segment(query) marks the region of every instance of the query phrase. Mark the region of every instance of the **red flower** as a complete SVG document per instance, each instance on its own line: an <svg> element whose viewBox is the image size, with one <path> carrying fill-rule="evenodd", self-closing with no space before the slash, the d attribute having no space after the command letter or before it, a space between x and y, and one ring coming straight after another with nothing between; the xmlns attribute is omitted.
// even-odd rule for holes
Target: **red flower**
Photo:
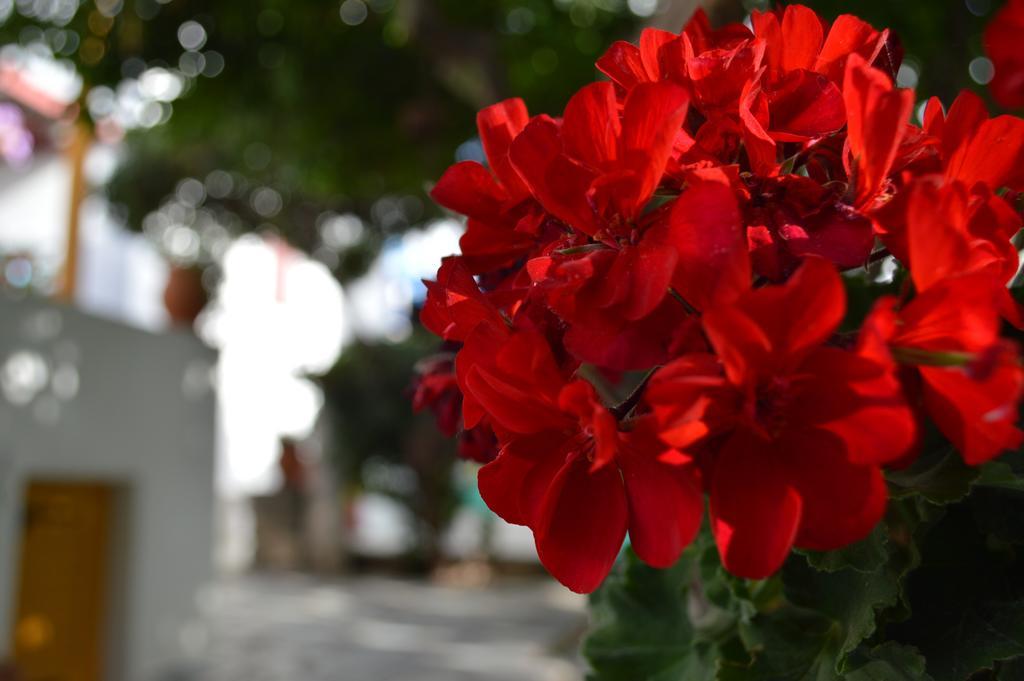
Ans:
<svg viewBox="0 0 1024 681"><path fill-rule="evenodd" d="M459 242L468 270L475 274L511 265L534 248L537 236L543 232L544 213L531 198L530 193L511 165L508 152L512 141L522 130L529 120L525 104L519 99L509 99L481 110L477 117L477 125L489 165L489 170L475 161L460 162L448 169L431 191L432 198L443 206L468 217L467 231Z"/></svg>
<svg viewBox="0 0 1024 681"><path fill-rule="evenodd" d="M887 494L880 466L903 464L916 452L918 424L930 419L973 465L1024 441L1016 423L1024 379L1017 347L1000 337L1002 317L1024 329L1024 311L1006 290L1019 268L1014 238L1023 224L1015 203L1024 189L1024 121L1008 116L990 118L980 98L962 93L945 114L937 99L927 103L922 128L908 122L915 95L892 84L902 52L892 36L848 15L827 24L807 7L792 5L714 31L702 11L679 33L645 29L637 45L616 42L597 64L612 80L585 86L570 100L561 119L529 115L517 99L481 111L477 122L490 165L456 163L432 192L440 203L470 217L460 256L443 261L436 282L429 282L422 323L458 351L453 362L423 375L415 397L417 408L432 407L449 433L462 427L463 450L481 460L501 451L480 473L481 494L499 516L532 528L542 562L564 583L579 591L593 590L608 572L628 531L639 557L656 566L671 565L697 529L704 490L710 496L711 524L725 567L741 577L766 577L780 566L792 546L823 551L838 548L865 536L884 511ZM836 330L846 317L844 281L875 277L869 262L888 255L905 283L900 299L882 298L856 335ZM583 374L614 384L636 369L650 376L624 405L608 409ZM994 27L987 35L992 57L1007 39Z"/></svg>
<svg viewBox="0 0 1024 681"><path fill-rule="evenodd" d="M940 102L935 98L930 99L925 110L923 132L911 127L907 131L917 139L906 148L901 150L895 167L904 167L900 177L894 179L896 192L889 202L873 211L877 232L891 253L902 262L910 264L907 241L908 220L912 215L933 217L944 223L956 221L962 224L952 230L973 234L968 240L979 238L1004 251L1009 247L1008 240L1019 228L1019 220L1005 201L993 195L1004 187L1015 189L1024 188L1024 121L1006 115L990 119L983 102L977 95L964 91L959 95L945 116ZM960 185L964 199L958 202L962 207L949 206L938 212L929 200L920 201L917 210L910 210L908 203L923 181L935 185ZM921 267L919 274L926 274L927 267ZM927 225L921 234L927 240ZM1016 257L1014 252L1009 255L1015 264ZM947 264L942 272L951 272ZM947 192L946 201L953 197Z"/></svg>
<svg viewBox="0 0 1024 681"><path fill-rule="evenodd" d="M934 285L953 277L979 273L990 278L995 299L1008 294L1005 287L1018 270L1018 253L1010 240L1022 227L1021 216L1000 197L996 195L984 184L979 184L971 193L963 183L956 182L939 186L925 179L906 190L909 195L907 206L907 260L917 292L923 293Z"/></svg>
<svg viewBox="0 0 1024 681"><path fill-rule="evenodd" d="M412 387L413 393L412 406L415 413L428 408L434 412L439 429L448 437L452 437L457 433L461 415L461 394L458 388L454 372L453 356L440 355L426 359L417 364L416 371Z"/></svg>
<svg viewBox="0 0 1024 681"><path fill-rule="evenodd" d="M576 230L600 239L629 233L660 181L687 108L688 97L683 89L671 83L645 84L634 89L627 98L620 114L612 83L603 82L585 86L568 103L561 123L547 117L535 118L514 141L510 150L512 163L545 210Z"/></svg>
<svg viewBox="0 0 1024 681"><path fill-rule="evenodd" d="M1024 376L1015 347L1000 339L1000 312L1019 322L1020 313L1004 285L1017 271L1018 255L1008 239L1020 229L1021 217L982 184L972 196L960 182L940 187L924 181L913 187L908 204L908 253L917 297L899 310L894 299L882 298L864 325L863 344L881 357L891 357L917 367L924 406L939 429L959 449L967 463L979 464L1021 443L1021 432L1015 427Z"/></svg>
<svg viewBox="0 0 1024 681"><path fill-rule="evenodd" d="M861 266L867 261L874 243L874 230L871 220L843 202L836 187L826 187L809 178L796 175L787 175L782 177L767 179L753 188L760 200L749 204L745 215L755 272L774 281L782 281L794 270L803 256L816 255L829 260L843 270Z"/></svg>
<svg viewBox="0 0 1024 681"><path fill-rule="evenodd" d="M861 346L880 357L891 357L915 368L920 383L909 386L921 395L924 408L940 431L955 445L967 463L977 465L1021 444L1024 435L1017 426L1019 404L1024 386L1024 375L1016 347L998 338L999 320L986 277L973 276L948 279L938 283L900 309L892 298L882 298L864 324Z"/></svg>
<svg viewBox="0 0 1024 681"><path fill-rule="evenodd" d="M854 205L861 208L869 206L885 189L885 184L907 126L914 99L912 90L895 88L890 78L879 70L871 67L859 56L853 53L847 61L843 90L848 122L847 172L855 188Z"/></svg>
<svg viewBox="0 0 1024 681"><path fill-rule="evenodd" d="M517 333L505 344L490 367L477 366L469 372L468 388L491 415L504 443L497 459L480 470L480 492L490 508L507 521L529 526L534 533L540 560L557 579L576 592L591 592L603 581L619 552L627 531L639 556L653 566L670 567L698 530L702 509L699 481L688 457L660 443L642 422L631 424L632 430L620 432L616 417L599 401L593 387L584 380L564 380L544 339L533 333Z"/></svg>
<svg viewBox="0 0 1024 681"><path fill-rule="evenodd" d="M1024 32L1024 0L1009 0L1006 4L993 18L985 30L983 41L986 52L993 63L995 73L990 85L993 96L1003 106L1009 108L1024 108L1024 57L1020 49L1020 39Z"/></svg>
<svg viewBox="0 0 1024 681"><path fill-rule="evenodd" d="M716 297L726 297L733 291L746 288L750 279L749 264L745 257L746 243L737 203L727 176L717 171L692 174L690 187L679 198L644 221L617 247L604 247L599 243L581 253L553 253L533 259L526 265L537 290L542 291L550 308L570 325L565 336L566 348L581 360L616 370L642 369L667 361L672 349L685 333L686 308L678 301L667 297L670 287L698 310L710 305Z"/></svg>
<svg viewBox="0 0 1024 681"><path fill-rule="evenodd" d="M736 575L763 579L779 568L792 546L828 551L864 537L881 517L887 499L879 464L899 458L913 442L914 421L900 394L898 383L884 363L824 344L844 315L843 285L831 264L811 257L785 285L750 291L731 306L718 307L704 314L704 328L719 359L706 355L684 357L666 366L653 377L646 397L660 423L664 441L685 451L699 443L710 450L703 458L709 473L712 526L725 567Z"/></svg>
<svg viewBox="0 0 1024 681"><path fill-rule="evenodd" d="M418 363L412 386L412 406L415 413L429 408L434 414L439 430L448 437L458 436L457 452L460 458L487 464L497 456L497 443L494 435L487 423L481 423L468 430L461 429L462 395L458 385L454 369L454 356L450 354L439 354Z"/></svg>
<svg viewBox="0 0 1024 681"><path fill-rule="evenodd" d="M443 259L436 281L424 281L427 291L427 296L420 314L420 320L427 329L446 340L465 341L476 327L482 323L499 326L505 321L498 309L479 288L466 267L463 259L454 256Z"/></svg>

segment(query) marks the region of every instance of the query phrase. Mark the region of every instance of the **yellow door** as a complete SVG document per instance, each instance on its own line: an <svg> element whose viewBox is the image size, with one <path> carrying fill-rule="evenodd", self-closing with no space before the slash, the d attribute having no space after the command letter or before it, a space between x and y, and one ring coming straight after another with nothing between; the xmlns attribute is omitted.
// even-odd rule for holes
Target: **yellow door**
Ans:
<svg viewBox="0 0 1024 681"><path fill-rule="evenodd" d="M100 681L102 677L102 648L104 643L108 545L112 495L110 487L97 484L32 482L27 489L24 528L21 547L17 615L13 630L15 659L25 681Z"/></svg>

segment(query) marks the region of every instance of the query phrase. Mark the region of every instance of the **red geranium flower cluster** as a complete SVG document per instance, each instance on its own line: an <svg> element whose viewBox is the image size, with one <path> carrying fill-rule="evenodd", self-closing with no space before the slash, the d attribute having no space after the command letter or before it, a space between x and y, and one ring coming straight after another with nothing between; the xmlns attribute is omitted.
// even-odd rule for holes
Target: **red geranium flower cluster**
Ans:
<svg viewBox="0 0 1024 681"><path fill-rule="evenodd" d="M476 442L495 434L498 454L478 474L481 496L500 517L532 529L541 561L566 587L585 593L599 586L628 536L638 556L653 566L671 566L699 529L705 504L725 568L742 577L764 578L779 568L792 547L830 551L865 537L885 512L887 493L881 467L907 464L915 455L926 423L932 423L973 465L1022 442L1016 421L1024 378L1016 346L999 336L1004 319L1019 326L1023 317L1006 289L1019 264L1011 239L1022 225L1011 199L1024 187L1024 120L989 116L978 97L964 93L945 111L937 99L928 102L922 127L909 123L915 95L892 84L900 58L894 39L853 16L841 16L830 25L805 6L788 6L714 31L701 12L678 34L648 28L637 45L616 42L596 64L611 79L586 86L571 98L561 117L529 114L520 99L507 100L479 112L478 123L488 165L466 161L449 168L432 191L438 203L469 218L459 256L447 257L429 288L421 321L454 349L454 361L435 362L421 384L420 405L435 404L450 432L458 427ZM868 278L890 254L908 276L899 296L880 298L858 331L848 329L845 282ZM647 372L620 403L607 394L607 386Z"/></svg>

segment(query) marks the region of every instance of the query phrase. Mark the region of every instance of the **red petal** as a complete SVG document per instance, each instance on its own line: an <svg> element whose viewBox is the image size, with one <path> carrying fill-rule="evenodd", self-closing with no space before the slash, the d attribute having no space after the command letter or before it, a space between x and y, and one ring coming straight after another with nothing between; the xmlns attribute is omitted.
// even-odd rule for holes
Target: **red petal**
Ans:
<svg viewBox="0 0 1024 681"><path fill-rule="evenodd" d="M649 436L632 437L623 447L618 459L622 472L629 508L629 534L631 545L641 559L652 567L667 568L674 564L684 549L691 543L700 527L703 510L703 497L696 468L691 458L674 450L668 449Z"/></svg>
<svg viewBox="0 0 1024 681"><path fill-rule="evenodd" d="M779 440L778 451L784 451L790 479L800 495L803 512L795 544L801 548L820 551L834 550L860 540L868 535L884 514L887 498L885 482L877 465L855 465L844 458L842 445L832 435L822 432L804 431Z"/></svg>
<svg viewBox="0 0 1024 681"><path fill-rule="evenodd" d="M479 365L488 365L493 362L495 356L509 338L509 331L505 325L480 324L476 327L466 340L456 356L455 363L456 375L460 390L463 394L463 424L466 429L474 428L485 415L483 408L467 388L467 379L473 368Z"/></svg>
<svg viewBox="0 0 1024 681"><path fill-rule="evenodd" d="M937 97L933 96L928 99L923 117L923 124L922 129L927 134L938 138L942 137L945 123L943 105Z"/></svg>
<svg viewBox="0 0 1024 681"><path fill-rule="evenodd" d="M707 309L716 298L728 297L749 288L750 274L746 238L737 201L725 177L721 181L707 180L692 184L674 203L669 216L665 241L678 255L678 264L673 283L678 293L699 310Z"/></svg>
<svg viewBox="0 0 1024 681"><path fill-rule="evenodd" d="M438 271L436 282L425 282L427 289L427 297L420 315L421 322L430 331L447 340L465 340L480 323L502 324L501 315L480 290L460 257L445 257Z"/></svg>
<svg viewBox="0 0 1024 681"><path fill-rule="evenodd" d="M439 204L455 212L483 220L492 220L501 215L503 205L508 197L505 191L482 165L474 161L462 161L448 168L430 192L432 198Z"/></svg>
<svg viewBox="0 0 1024 681"><path fill-rule="evenodd" d="M776 351L784 351L792 355L801 353L822 343L833 333L846 313L845 288L834 266L822 258L808 257L790 279L782 286L768 286L751 292L744 300L744 307L768 333Z"/></svg>
<svg viewBox="0 0 1024 681"><path fill-rule="evenodd" d="M814 255L826 259L842 269L862 266L867 261L874 243L874 232L871 220L844 204L838 203L832 206L824 206L815 214L807 217L802 224L780 226L779 231L788 250L796 256Z"/></svg>
<svg viewBox="0 0 1024 681"><path fill-rule="evenodd" d="M620 251L619 258L628 261L630 278L628 303L623 313L627 320L638 320L651 314L665 298L678 262L678 255L674 249L667 248L651 239L645 239L636 247L627 247Z"/></svg>
<svg viewBox="0 0 1024 681"><path fill-rule="evenodd" d="M600 311L583 319L573 322L564 337L565 348L577 359L614 371L625 371L646 369L665 362L669 359L673 331L679 328L687 316L681 305L677 301L666 298L650 315L632 322L611 318Z"/></svg>
<svg viewBox="0 0 1024 681"><path fill-rule="evenodd" d="M614 460L618 444L618 425L616 419L600 400L592 384L585 380L579 379L567 384L559 394L559 407L565 412L575 415L579 420L582 427L589 430L592 434L594 445L592 469L609 464Z"/></svg>
<svg viewBox="0 0 1024 681"><path fill-rule="evenodd" d="M891 342L893 346L915 348L937 352L961 351L970 352L981 352L994 344L999 332L999 316L991 280L983 275L952 278L937 283L911 301L900 313L901 324Z"/></svg>
<svg viewBox="0 0 1024 681"><path fill-rule="evenodd" d="M989 118L984 101L978 95L964 89L955 99L943 124L941 134L943 158L949 161L960 146L971 138L985 121Z"/></svg>
<svg viewBox="0 0 1024 681"><path fill-rule="evenodd" d="M628 91L641 82L645 82L648 78L642 59L640 51L638 47L626 41L616 41L608 49L596 62L596 67L613 81Z"/></svg>
<svg viewBox="0 0 1024 681"><path fill-rule="evenodd" d="M763 40L766 46L764 58L764 62L768 68L768 79L773 82L781 77L783 73L783 64L785 50L789 47L782 40L781 27L778 14L773 11L755 11L750 14L751 23L755 36Z"/></svg>
<svg viewBox="0 0 1024 681"><path fill-rule="evenodd" d="M509 149L513 139L519 134L528 123L529 117L525 103L520 98L512 98L482 109L477 115L477 124L482 143L490 166L494 174L505 188L510 196L517 200L525 198L529 191L512 166L508 156Z"/></svg>
<svg viewBox="0 0 1024 681"><path fill-rule="evenodd" d="M973 377L965 368L920 367L925 386L924 395L926 408L939 430L952 441L968 464L979 465L1005 451L1019 447L1024 435L1016 426L1019 402L1024 384L1024 377L1016 351L1004 350L1003 357L996 368L985 378Z"/></svg>
<svg viewBox="0 0 1024 681"><path fill-rule="evenodd" d="M481 496L490 509L507 522L514 524L532 526L552 480L564 463L566 440L555 437L550 433L544 433L538 436L517 437L504 446L496 459L481 468L478 474L478 485Z"/></svg>
<svg viewBox="0 0 1024 681"><path fill-rule="evenodd" d="M733 413L737 411L738 393L725 379L720 362L713 354L687 354L667 364L656 372L649 383L644 395L645 403L651 407L659 428L659 435L662 440L679 449L687 448L708 436L722 433L734 424Z"/></svg>
<svg viewBox="0 0 1024 681"><path fill-rule="evenodd" d="M773 176L778 173L777 154L777 143L766 130L770 116L767 97L763 94L756 78L750 80L745 86L741 94L738 111L742 127L743 141L752 170L757 174L765 176Z"/></svg>
<svg viewBox="0 0 1024 681"><path fill-rule="evenodd" d="M542 334L534 331L520 331L513 335L496 354L495 363L498 368L510 375L529 376L535 393L555 402L565 383L548 342Z"/></svg>
<svg viewBox="0 0 1024 681"><path fill-rule="evenodd" d="M801 5L791 5L785 8L781 26L781 37L785 47L782 53L782 69L787 72L802 69L812 69L822 48L824 35L821 21L812 9Z"/></svg>
<svg viewBox="0 0 1024 681"><path fill-rule="evenodd" d="M628 96L624 105L621 144L619 154L621 166L635 173L639 181L635 196L631 198L631 203L638 208L645 204L659 183L681 125L686 115L689 97L683 88L669 81L639 84Z"/></svg>
<svg viewBox="0 0 1024 681"><path fill-rule="evenodd" d="M822 347L815 351L799 369L803 385L797 402L789 407L790 420L794 423L831 433L842 446L846 457L853 462L877 464L895 461L905 455L916 441L916 420L905 399L901 385L891 368L891 362L880 362L834 347Z"/></svg>
<svg viewBox="0 0 1024 681"><path fill-rule="evenodd" d="M667 31L648 27L641 32L640 41L640 53L643 66L649 81L661 81L661 71L659 54L662 46L674 40L678 39L678 35Z"/></svg>
<svg viewBox="0 0 1024 681"><path fill-rule="evenodd" d="M531 251L535 241L528 235L518 231L504 227L495 227L475 219L468 219L466 231L459 242L462 258L468 270L474 274L480 274L493 271L514 265L517 261Z"/></svg>
<svg viewBox="0 0 1024 681"><path fill-rule="evenodd" d="M704 329L710 343L717 353L724 367L726 374L733 385L743 386L753 384L759 375L772 372L775 367L771 362L773 354L772 340L756 321L738 308L712 308L703 315Z"/></svg>
<svg viewBox="0 0 1024 681"><path fill-rule="evenodd" d="M856 179L858 207L872 200L881 188L891 168L905 130L913 104L913 91L894 88L888 77L880 71L871 67L855 53L848 59L843 89L848 123L848 145L852 178Z"/></svg>
<svg viewBox="0 0 1024 681"><path fill-rule="evenodd" d="M495 426L515 433L530 434L551 430L561 430L571 425L571 421L558 411L556 405L548 401L539 398L530 391L530 385L519 384L484 367L477 365L469 372L466 382L466 390L482 405Z"/></svg>
<svg viewBox="0 0 1024 681"><path fill-rule="evenodd" d="M548 117L536 117L513 142L510 151L511 162L540 204L550 213L564 222L589 234L595 233L597 229L592 209L587 199L587 194L595 174L564 155L558 124Z"/></svg>
<svg viewBox="0 0 1024 681"><path fill-rule="evenodd" d="M588 593L597 588L608 574L621 548L627 531L628 511L625 494L619 472L614 466L605 466L591 473L585 457L576 457L564 465L553 481L545 498L534 529L538 554L542 563L555 578L576 593Z"/></svg>
<svg viewBox="0 0 1024 681"><path fill-rule="evenodd" d="M519 332L510 336L485 338L481 343L474 337L469 339L456 359L456 372L465 396L472 399L486 410L496 425L513 432L525 434L564 429L573 425L573 419L560 411L557 406L560 393L565 383L546 340L537 332ZM468 347L474 354L465 358Z"/></svg>
<svg viewBox="0 0 1024 681"><path fill-rule="evenodd" d="M537 464L534 460L510 455L503 449L495 460L482 467L478 473L478 486L482 499L492 511L507 522L519 525L529 525L529 515L520 507L520 495L525 479Z"/></svg>
<svg viewBox="0 0 1024 681"><path fill-rule="evenodd" d="M835 83L841 82L850 57L856 55L867 61L871 61L881 44L881 34L864 21L852 15L840 15L833 23L816 61L814 70L823 74Z"/></svg>
<svg viewBox="0 0 1024 681"><path fill-rule="evenodd" d="M724 567L737 576L753 579L766 578L780 568L790 550L800 524L802 503L787 474L780 452L774 450L768 442L738 433L728 441L720 453L713 470L710 494L711 525Z"/></svg>
<svg viewBox="0 0 1024 681"><path fill-rule="evenodd" d="M734 383L743 384L751 380L754 375L769 375L790 370L802 359L806 352L825 341L834 331L845 314L845 291L841 280L833 265L822 259L812 257L807 259L787 283L781 286L768 286L751 291L738 300L733 308L714 308L704 313L704 324L708 337L722 359L730 378Z"/></svg>
<svg viewBox="0 0 1024 681"><path fill-rule="evenodd" d="M946 178L960 180L970 187L979 182L985 183L993 190L1009 187L1015 189L1024 188L1024 120L1006 115L985 121L969 141L960 146L949 161L946 173Z"/></svg>
<svg viewBox="0 0 1024 681"><path fill-rule="evenodd" d="M731 108L736 104L746 84L759 71L765 50L764 41L754 40L739 45L731 49L712 49L698 54L686 62L687 71L692 82L697 99L706 111Z"/></svg>
<svg viewBox="0 0 1024 681"><path fill-rule="evenodd" d="M933 285L964 271L970 248L969 237L964 228L968 200L963 185L950 185L940 188L929 182L919 182L911 188L907 208L907 242L913 282L918 292L923 292Z"/></svg>
<svg viewBox="0 0 1024 681"><path fill-rule="evenodd" d="M769 95L769 105L771 113L770 133L775 140L786 142L801 141L826 135L839 130L846 122L846 113L842 94L836 85L820 74L803 70L791 72Z"/></svg>
<svg viewBox="0 0 1024 681"><path fill-rule="evenodd" d="M570 156L595 168L602 168L618 157L618 140L620 133L620 126L617 103L613 84L606 81L589 84L583 87L569 100L564 113L561 132L565 150Z"/></svg>

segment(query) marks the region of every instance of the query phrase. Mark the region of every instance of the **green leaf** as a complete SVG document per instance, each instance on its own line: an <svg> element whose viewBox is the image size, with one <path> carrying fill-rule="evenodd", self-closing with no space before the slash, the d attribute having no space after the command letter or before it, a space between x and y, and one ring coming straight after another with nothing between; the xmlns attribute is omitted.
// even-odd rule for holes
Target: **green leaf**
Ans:
<svg viewBox="0 0 1024 681"><path fill-rule="evenodd" d="M983 669L991 669L1000 661L1024 655L1024 557L1004 543L994 542L978 526L974 495L967 502L948 507L947 513L928 533L921 552L921 565L909 577L907 586L911 617L903 622L888 626L887 639L915 646L927 659L927 671L938 681L961 681ZM1017 500L1004 499L1004 510L1008 515L1018 513L1024 501L1016 494Z"/></svg>
<svg viewBox="0 0 1024 681"><path fill-rule="evenodd" d="M894 643L888 642L857 655L856 668L844 675L845 681L933 681L925 672L925 659L915 648Z"/></svg>
<svg viewBox="0 0 1024 681"><path fill-rule="evenodd" d="M650 677L647 681L715 681L716 659L718 655L717 647L707 643L697 643L689 653L681 658L674 664Z"/></svg>
<svg viewBox="0 0 1024 681"><path fill-rule="evenodd" d="M715 544L708 537L707 544L699 556L698 562L699 574L699 585L706 600L715 607L733 615L744 621L748 621L759 612L772 609L782 603L781 584L778 578L763 580L748 580L736 577L725 570L721 563ZM735 624L730 619L729 626Z"/></svg>
<svg viewBox="0 0 1024 681"><path fill-rule="evenodd" d="M686 598L689 581L694 573L694 550L688 550L674 568L659 570L645 566L630 549L618 569L607 578L604 584L592 597L593 628L584 644L583 652L593 670L592 678L598 681L653 681L662 677L668 670L685 669L693 647L694 631L686 611Z"/></svg>
<svg viewBox="0 0 1024 681"><path fill-rule="evenodd" d="M930 502L941 505L960 500L968 494L972 483L979 475L978 469L965 465L956 451L951 447L926 447L924 453L909 467L903 470L888 472L887 477L892 497L899 498L918 493Z"/></svg>
<svg viewBox="0 0 1024 681"><path fill-rule="evenodd" d="M853 650L865 639L875 632L876 625L874 611L897 604L899 593L898 576L884 566L871 573L861 572L850 568L829 572L820 571L810 566L806 560L793 556L785 565L783 571L783 581L787 598L795 605L815 611L833 620L837 627L836 671L842 671L846 654Z"/></svg>
<svg viewBox="0 0 1024 681"><path fill-rule="evenodd" d="M1024 490L1020 491L1003 487L978 487L971 494L971 504L976 522L980 531L997 541L1020 545L1024 543Z"/></svg>
<svg viewBox="0 0 1024 681"><path fill-rule="evenodd" d="M871 572L880 568L889 558L887 547L888 540L885 525L880 523L867 538L838 550L825 552L806 551L802 552L811 566L820 571L833 572L849 568L861 572Z"/></svg>
<svg viewBox="0 0 1024 681"><path fill-rule="evenodd" d="M1024 465L1021 461L1024 456L1023 452L1015 452L1004 456L999 459L987 462L981 468L981 472L974 484L981 487L993 487L1024 492Z"/></svg>
<svg viewBox="0 0 1024 681"><path fill-rule="evenodd" d="M788 608L774 613L759 616L755 622L741 624L739 628L741 638L753 657L749 665L730 664L721 666L717 681L831 681L835 679L834 664L840 633L836 624L813 612Z"/></svg>

